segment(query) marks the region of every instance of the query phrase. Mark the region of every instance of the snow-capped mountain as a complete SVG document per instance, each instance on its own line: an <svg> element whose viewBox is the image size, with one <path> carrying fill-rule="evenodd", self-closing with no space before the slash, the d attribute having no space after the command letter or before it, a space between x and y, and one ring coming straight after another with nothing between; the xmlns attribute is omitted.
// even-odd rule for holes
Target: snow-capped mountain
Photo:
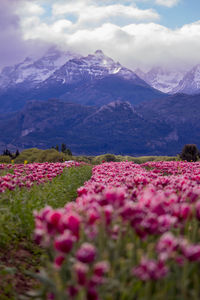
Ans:
<svg viewBox="0 0 200 300"><path fill-rule="evenodd" d="M188 72L187 72L183 78L179 83L173 90L172 92L174 93L178 93L193 94L200 94L200 64L199 64L194 67Z"/></svg>
<svg viewBox="0 0 200 300"><path fill-rule="evenodd" d="M179 85L180 82L183 78L186 72L182 71L168 70L161 67L155 67L146 73L140 70L141 69L136 69L135 71L137 75L149 84L156 89L161 91L165 93L174 93L175 88Z"/></svg>
<svg viewBox="0 0 200 300"><path fill-rule="evenodd" d="M104 54L101 50L97 50L94 54L91 54L85 57L77 58L72 59L67 62L59 69L52 74L46 81L46 83L51 82L58 82L64 84L70 84L78 82L84 80L90 80L99 79L109 75L117 75L124 78L124 79L137 81L137 83L142 85L146 85L144 81L139 78L133 71L124 67L118 62L116 62L112 59Z"/></svg>
<svg viewBox="0 0 200 300"><path fill-rule="evenodd" d="M34 86L39 83L45 80L55 72L59 68L69 60L75 58L80 58L81 56L77 54L73 53L69 51L64 52L52 47L40 58L36 60L32 58L28 57L22 62L14 66L9 67L5 67L2 71L0 75L0 88L6 88L20 84L25 83Z"/></svg>
<svg viewBox="0 0 200 300"><path fill-rule="evenodd" d="M35 61L28 58L23 62L13 67L4 68L0 76L0 101L1 103L0 112L16 111L22 108L28 100L47 100L52 98L61 99L64 101L88 105L100 106L116 100L127 101L134 105L144 101L148 101L152 99L165 97L166 95L153 88L147 83L136 75L136 73L120 64L104 54L101 50L97 50L96 52L85 57L69 52L64 53L56 49L52 49L45 54L42 58Z"/></svg>

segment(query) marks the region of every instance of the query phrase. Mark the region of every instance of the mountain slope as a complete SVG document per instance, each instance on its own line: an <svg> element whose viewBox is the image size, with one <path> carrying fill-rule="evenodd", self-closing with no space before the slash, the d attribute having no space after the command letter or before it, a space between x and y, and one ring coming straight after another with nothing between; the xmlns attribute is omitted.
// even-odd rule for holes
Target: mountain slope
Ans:
<svg viewBox="0 0 200 300"><path fill-rule="evenodd" d="M11 114L5 119L0 122L0 139L2 148L8 145L12 145L21 148L37 147L46 148L56 144L66 143L72 149L73 153L94 155L107 152L137 155L153 154L161 154L164 143L160 147L159 144L163 138L170 134L170 128L161 122L155 124L148 120L148 122L135 111L130 103L118 101L105 105L100 108L89 106L83 106L78 104L66 103L56 100L51 100L44 102L33 101L27 104L21 112ZM155 142L159 143L155 150Z"/></svg>
<svg viewBox="0 0 200 300"><path fill-rule="evenodd" d="M199 124L200 116L200 94L195 95L175 94L164 100L154 100L148 103L145 103L137 107L138 112L143 115L143 117L156 123L161 120L173 128L171 137L176 141L175 149L181 149L184 144L195 143L200 146L200 122ZM167 153L171 153L173 149L172 149ZM172 147L172 145L169 146Z"/></svg>
<svg viewBox="0 0 200 300"><path fill-rule="evenodd" d="M88 105L93 105L100 106L108 103L115 100L128 101L132 104L135 105L144 101L149 101L156 98L162 98L166 97L166 95L146 85L137 84L135 81L125 79L117 74L113 74L105 77L101 79L95 80L89 83L87 82L82 82L77 85L75 85L60 97L63 101L68 101Z"/></svg>

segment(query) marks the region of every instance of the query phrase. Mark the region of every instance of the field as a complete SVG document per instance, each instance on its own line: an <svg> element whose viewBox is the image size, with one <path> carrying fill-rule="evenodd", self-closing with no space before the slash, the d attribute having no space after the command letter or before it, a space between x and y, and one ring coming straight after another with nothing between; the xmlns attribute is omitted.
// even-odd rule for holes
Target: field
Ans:
<svg viewBox="0 0 200 300"><path fill-rule="evenodd" d="M11 165L1 165L1 200L0 204L1 214L0 222L1 228L1 273L0 281L2 288L0 299L27 299L31 297L36 299L119 300L173 300L200 299L200 238L200 162L192 163L177 161L153 161L137 164L131 161L122 162L107 162L94 166L77 163L67 165L63 163L50 163ZM27 284L22 285L21 280Z"/></svg>
<svg viewBox="0 0 200 300"><path fill-rule="evenodd" d="M17 299L16 293L22 293L33 286L37 285L37 282L30 280L30 277L27 278L26 271L29 270L35 271L45 258L44 251L33 242L33 236L34 222L33 211L42 208L48 204L55 208L64 206L67 201L71 201L75 199L77 195L76 191L84 182L90 178L91 174L91 166L85 165L78 165L73 167L67 168L61 163L57 164L38 164L8 165L4 164L0 165L0 190L4 190L6 183L8 187L3 193L0 193L0 209L1 213L0 218L0 274L0 300ZM42 176L38 174L38 168L43 169L44 174L42 179L36 178ZM20 185L24 184L26 187L18 186L12 189L16 182L15 175ZM32 174L27 175L27 170L30 171L31 166L33 169ZM55 176L55 168L59 174L62 171L60 175ZM51 176L45 178L45 173ZM27 177L28 176L33 178L25 178L25 172ZM22 170L22 176L19 174ZM23 181L20 183L20 177ZM51 170L53 165L53 173ZM37 181L34 181L34 176ZM51 178L52 175L56 177ZM41 182L43 180L46 182Z"/></svg>

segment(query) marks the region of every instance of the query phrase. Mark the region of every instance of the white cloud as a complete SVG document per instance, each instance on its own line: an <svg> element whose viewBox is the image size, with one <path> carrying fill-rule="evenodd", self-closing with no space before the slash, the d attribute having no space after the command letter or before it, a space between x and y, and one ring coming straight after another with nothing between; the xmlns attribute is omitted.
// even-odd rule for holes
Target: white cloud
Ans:
<svg viewBox="0 0 200 300"><path fill-rule="evenodd" d="M23 2L25 1L21 2L16 11L16 13L20 15L21 17L24 16L40 15L44 14L45 11L43 7L36 3L30 2Z"/></svg>
<svg viewBox="0 0 200 300"><path fill-rule="evenodd" d="M88 1L77 1L76 3L72 2L68 2L67 4L57 3L53 5L53 15L56 16L69 14L73 14L78 18L76 26L95 26L101 22L107 21L111 18L115 18L116 17L120 19L126 19L126 21L142 21L159 20L159 15L152 9L141 10L134 6L130 5L115 4L111 5L95 5L93 0L93 4Z"/></svg>
<svg viewBox="0 0 200 300"><path fill-rule="evenodd" d="M156 4L161 5L168 7L172 7L178 4L180 0L156 0L156 2L155 0Z"/></svg>
<svg viewBox="0 0 200 300"><path fill-rule="evenodd" d="M26 7L26 10L33 12L27 15L21 14L21 29L26 40L41 40L47 43L52 43L64 48L86 55L93 52L97 49L101 49L108 55L119 61L123 64L133 69L137 67L149 68L156 65L170 66L184 66L189 67L200 62L199 54L200 52L200 21L195 23L185 25L177 29L171 29L152 22L157 20L159 16L154 10L142 10L133 5L121 5L122 1L116 1L102 0L101 5L99 1L89 0L75 0L61 1L52 0L52 9L53 15L49 17L48 22L43 19L39 9L33 9ZM166 1L168 5L172 5L172 1ZM36 4L42 1L37 0ZM162 2L165 0L156 0ZM106 2L109 3L106 7Z"/></svg>

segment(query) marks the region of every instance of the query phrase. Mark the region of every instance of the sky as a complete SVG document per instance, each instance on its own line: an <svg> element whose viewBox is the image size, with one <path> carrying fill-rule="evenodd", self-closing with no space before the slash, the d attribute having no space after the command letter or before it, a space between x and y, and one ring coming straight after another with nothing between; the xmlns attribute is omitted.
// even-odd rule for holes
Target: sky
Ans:
<svg viewBox="0 0 200 300"><path fill-rule="evenodd" d="M52 44L63 50L70 50L85 55L92 53L98 49L103 50L105 54L133 70L139 67L145 70L155 66L161 66L169 68L186 69L200 63L200 0L0 0L0 68L20 62L27 56L40 57Z"/></svg>

